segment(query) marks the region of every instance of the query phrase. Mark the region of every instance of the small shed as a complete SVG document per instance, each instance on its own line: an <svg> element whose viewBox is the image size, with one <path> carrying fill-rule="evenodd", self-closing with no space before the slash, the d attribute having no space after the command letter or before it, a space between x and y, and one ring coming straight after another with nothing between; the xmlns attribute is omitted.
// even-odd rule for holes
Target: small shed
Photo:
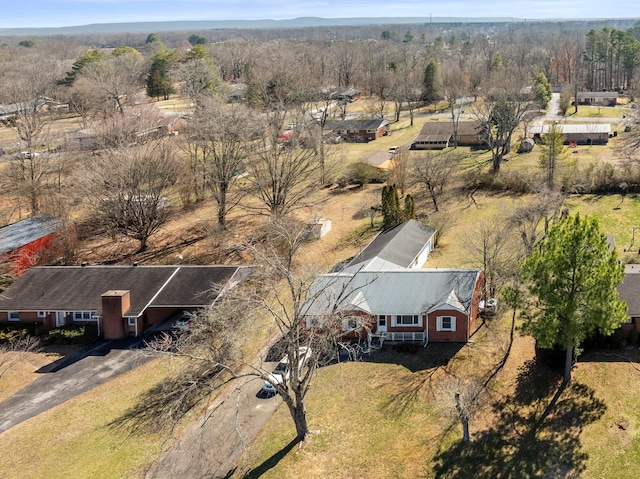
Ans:
<svg viewBox="0 0 640 479"><path fill-rule="evenodd" d="M331 230L332 224L330 219L319 219L307 224L308 230L307 239L317 240L322 239Z"/></svg>
<svg viewBox="0 0 640 479"><path fill-rule="evenodd" d="M521 141L520 145L518 149L518 153L528 153L532 151L535 145L535 143L533 139L529 138L525 138Z"/></svg>

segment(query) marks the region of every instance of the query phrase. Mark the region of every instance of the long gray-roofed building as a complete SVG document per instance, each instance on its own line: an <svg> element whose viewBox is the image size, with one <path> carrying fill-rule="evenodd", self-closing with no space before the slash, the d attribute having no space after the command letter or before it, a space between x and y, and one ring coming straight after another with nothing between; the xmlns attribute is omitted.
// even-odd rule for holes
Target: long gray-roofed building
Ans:
<svg viewBox="0 0 640 479"><path fill-rule="evenodd" d="M211 306L223 292L235 285L251 272L251 266L210 266L180 265L169 266L81 266L33 267L11 285L0 297L0 321L31 323L40 322L45 330L70 324L95 322L107 339L139 334L152 325L178 313Z"/></svg>

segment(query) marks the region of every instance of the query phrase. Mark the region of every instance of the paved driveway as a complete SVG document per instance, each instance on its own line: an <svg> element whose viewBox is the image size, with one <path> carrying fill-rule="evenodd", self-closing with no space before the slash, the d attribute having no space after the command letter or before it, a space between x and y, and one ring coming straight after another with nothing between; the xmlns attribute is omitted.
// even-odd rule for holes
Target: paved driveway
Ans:
<svg viewBox="0 0 640 479"><path fill-rule="evenodd" d="M0 434L14 426L41 413L67 401L72 398L137 367L151 359L134 349L141 344L141 338L102 343L89 350L84 352L82 356L75 356L65 363L59 365L50 372L43 372L42 376L20 391L0 404Z"/></svg>

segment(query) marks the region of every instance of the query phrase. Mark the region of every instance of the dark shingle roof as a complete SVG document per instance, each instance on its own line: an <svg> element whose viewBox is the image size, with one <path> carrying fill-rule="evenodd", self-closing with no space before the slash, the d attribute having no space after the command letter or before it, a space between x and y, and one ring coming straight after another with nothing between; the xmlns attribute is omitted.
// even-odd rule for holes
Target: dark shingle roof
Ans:
<svg viewBox="0 0 640 479"><path fill-rule="evenodd" d="M61 229L65 226L65 221L46 214L41 214L0 228L0 255L14 250L48 235Z"/></svg>
<svg viewBox="0 0 640 479"><path fill-rule="evenodd" d="M454 124L450 121L426 121L423 126L415 141L444 141L452 135L454 131ZM480 129L480 124L476 121L459 121L457 131L458 136L467 135L477 135Z"/></svg>
<svg viewBox="0 0 640 479"><path fill-rule="evenodd" d="M35 267L28 270L9 287L0 298L0 311L94 311L101 312L101 295L110 290L129 290L131 303L126 316L138 316L148 307L204 307L213 304L219 293L214 284L226 285L242 267L238 266L177 266L87 266Z"/></svg>
<svg viewBox="0 0 640 479"><path fill-rule="evenodd" d="M383 231L377 235L369 245L351 260L349 266L356 264L365 262L376 257L393 263L403 267L409 267L435 233L435 229L431 227L414 220L409 220L396 226Z"/></svg>
<svg viewBox="0 0 640 479"><path fill-rule="evenodd" d="M618 287L618 291L621 299L627 303L629 315L632 317L640 317L640 265L632 264L625 267L625 276L622 283Z"/></svg>

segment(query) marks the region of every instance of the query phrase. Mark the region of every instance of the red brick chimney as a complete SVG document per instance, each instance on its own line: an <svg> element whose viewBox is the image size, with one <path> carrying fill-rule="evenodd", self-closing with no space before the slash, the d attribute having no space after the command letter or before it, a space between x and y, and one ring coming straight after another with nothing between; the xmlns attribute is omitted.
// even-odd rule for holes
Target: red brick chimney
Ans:
<svg viewBox="0 0 640 479"><path fill-rule="evenodd" d="M126 290L112 290L105 292L102 296L102 331L105 339L119 339L127 336L127 331L125 327L123 315L130 307L130 291Z"/></svg>

